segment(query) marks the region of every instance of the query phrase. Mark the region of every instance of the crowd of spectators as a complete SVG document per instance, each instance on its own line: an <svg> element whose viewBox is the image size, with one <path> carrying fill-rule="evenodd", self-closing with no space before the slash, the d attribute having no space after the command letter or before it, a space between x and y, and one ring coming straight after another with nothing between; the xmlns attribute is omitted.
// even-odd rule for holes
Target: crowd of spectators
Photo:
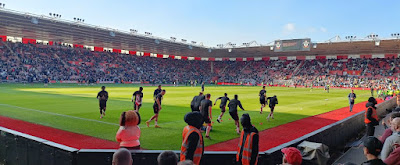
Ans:
<svg viewBox="0 0 400 165"><path fill-rule="evenodd" d="M349 59L325 59L303 60L280 60L258 61L214 61L180 60L144 57L107 52L94 52L87 49L61 46L51 46L16 43L7 42L0 44L0 77L11 82L42 82L46 79L57 81L77 81L81 83L94 83L102 81L121 83L131 82L138 83L189 84L193 81L211 83L221 82L251 84L260 84L316 86L367 87L387 86L392 83L397 84L397 78L399 74L399 58Z"/></svg>
<svg viewBox="0 0 400 165"><path fill-rule="evenodd" d="M383 134L377 139L376 134L372 135L367 135L363 142L363 148L364 154L367 160L363 165L400 165L400 112L395 110L391 113L387 114L385 118L382 120L383 124L386 128ZM346 164L354 164L350 162Z"/></svg>

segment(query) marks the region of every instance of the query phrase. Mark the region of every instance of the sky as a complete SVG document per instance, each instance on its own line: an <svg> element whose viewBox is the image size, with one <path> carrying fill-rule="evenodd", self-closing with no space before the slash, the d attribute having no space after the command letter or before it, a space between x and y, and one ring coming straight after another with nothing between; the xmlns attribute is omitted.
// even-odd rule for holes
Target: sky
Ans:
<svg viewBox="0 0 400 165"><path fill-rule="evenodd" d="M380 38L389 38L392 33L400 33L400 13L399 9L400 1L396 0L387 0L383 1L373 0L278 0L271 1L267 0L159 0L116 0L112 1L98 0L71 0L67 1L47 0L0 0L0 3L6 4L5 8L42 15L48 15L48 13L57 13L62 15L62 19L73 20L74 17L85 19L85 23L127 31L131 29L137 29L138 33L151 32L153 36L165 38L175 37L179 40L184 39L214 47L218 44L235 43L239 46L246 42L255 41L259 44L267 44L279 39L311 38L312 42L324 42L338 35L345 41L345 36L356 36L361 39L372 33L378 34Z"/></svg>

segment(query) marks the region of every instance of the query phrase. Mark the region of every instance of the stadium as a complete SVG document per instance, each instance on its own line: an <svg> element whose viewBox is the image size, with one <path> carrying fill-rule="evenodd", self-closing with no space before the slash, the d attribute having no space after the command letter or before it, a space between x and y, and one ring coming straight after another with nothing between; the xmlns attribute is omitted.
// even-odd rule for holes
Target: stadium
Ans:
<svg viewBox="0 0 400 165"><path fill-rule="evenodd" d="M363 153L367 147L366 140L372 136L364 136L369 130L369 110L372 109L379 123L372 135L378 138L387 130L396 132L396 120L393 116L392 127L383 128L388 125L387 118L399 110L400 45L399 34L395 33L386 38L373 34L366 34L367 38L359 39L354 36L336 36L324 42L316 42L312 38L286 39L277 39L267 44L260 44L255 41L238 44L230 42L212 47L184 39L156 37L149 32L142 34L133 28L127 31L85 23L84 19L76 18L69 20L63 19L60 14L52 13L44 15L9 9L0 3L0 97L0 164L61 164L72 165L95 164L112 164L120 148L127 148L134 164L159 164L162 153L171 151L177 155L175 165L186 158L181 156L186 153L184 132L192 120L188 119L190 115L201 114L202 125L198 137L202 143L201 164L245 164L243 153L257 150L249 164L281 164L290 161L285 149L294 148L300 152L302 160L299 164L342 164L349 162L360 164L367 160ZM119 138L121 130L127 130L128 115L133 113L139 121L134 124L136 140L139 145L125 147ZM257 147L243 148L242 141L247 132L245 120L248 115L250 128L257 129ZM204 98L193 108L200 92ZM224 93L231 100L222 105ZM368 105L371 101L371 97L377 98L372 108ZM398 149L393 149L386 157L394 155ZM242 109L232 106L238 100ZM210 101L210 109L205 101L208 97ZM102 95L103 86L108 93ZM197 162L194 157L185 159ZM274 104L273 96L278 99Z"/></svg>

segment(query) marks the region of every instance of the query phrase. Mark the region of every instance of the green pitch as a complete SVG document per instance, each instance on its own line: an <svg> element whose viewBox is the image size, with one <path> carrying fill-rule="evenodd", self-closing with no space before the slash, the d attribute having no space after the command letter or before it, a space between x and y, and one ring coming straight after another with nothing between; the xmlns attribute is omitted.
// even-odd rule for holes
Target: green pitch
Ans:
<svg viewBox="0 0 400 165"><path fill-rule="evenodd" d="M115 142L115 135L119 127L119 119L121 112L134 108L131 99L132 93L137 90L139 86L129 85L106 85L109 93L109 100L107 104L107 112L105 118L101 119L99 117L97 94L100 90L100 86L72 85L53 84L46 88L41 84L32 85L12 84L0 84L0 115L40 124L60 129L105 139ZM249 113L253 123L260 131L303 118L331 111L340 108L348 106L347 96L350 90L338 89L331 89L329 94L322 89L309 89L299 88L267 87L267 96L277 95L279 102L275 109L275 119L267 122L266 118L270 109L265 107L263 115L259 115L260 107L258 93L262 87L230 86L205 86L205 93L210 93L212 102L226 92L231 99L237 93L246 111L239 110L239 117L244 113ZM153 94L155 87L144 86L144 96L143 105L140 112L142 118L141 129L141 147L148 149L179 150L181 145L181 131L186 124L183 120L184 114L190 111L190 101L200 91L202 87L162 87L167 90L162 103L163 107L159 117L159 125L163 128L154 128L154 121L148 129L144 122L153 115ZM224 115L220 124L215 121L220 113L219 102L213 108L212 115L214 123L211 134L212 140L205 139L206 146L239 137L235 131L234 121L230 119L229 112ZM370 95L370 91L356 91L357 96L356 103L366 101Z"/></svg>

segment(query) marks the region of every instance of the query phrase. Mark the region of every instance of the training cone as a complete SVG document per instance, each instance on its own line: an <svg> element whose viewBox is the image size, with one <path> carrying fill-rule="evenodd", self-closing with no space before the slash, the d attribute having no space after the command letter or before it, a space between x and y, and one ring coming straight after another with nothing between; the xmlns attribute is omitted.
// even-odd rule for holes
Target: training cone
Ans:
<svg viewBox="0 0 400 165"><path fill-rule="evenodd" d="M262 125L264 123L261 122L258 124Z"/></svg>
<svg viewBox="0 0 400 165"><path fill-rule="evenodd" d="M231 120L230 117L229 120Z"/></svg>

